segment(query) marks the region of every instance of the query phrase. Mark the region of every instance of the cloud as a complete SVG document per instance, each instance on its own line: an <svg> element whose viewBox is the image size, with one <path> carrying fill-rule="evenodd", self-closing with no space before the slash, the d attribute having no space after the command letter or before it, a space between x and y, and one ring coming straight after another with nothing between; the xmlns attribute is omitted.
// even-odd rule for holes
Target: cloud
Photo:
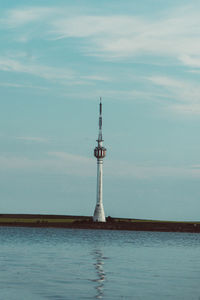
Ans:
<svg viewBox="0 0 200 300"><path fill-rule="evenodd" d="M73 10L72 7L65 6L61 8L55 7L39 7L39 6L14 9L6 12L4 17L1 21L4 27L15 27L22 41L26 41L26 27L28 32L31 23L31 32L30 36L41 38L52 39L75 38L80 40L81 51L88 55L95 55L109 59L114 58L121 59L145 54L155 56L170 57L175 59L177 63L181 63L185 65L189 65L193 64L194 56L200 54L200 42L199 37L200 33L199 4L194 4L189 6L181 6L178 8L172 7L173 10L158 13L154 18L150 18L145 15L139 15L129 13L122 15L114 15L108 11L106 15L97 15L87 14L85 8L84 13L80 13L80 10ZM40 29L38 32L38 25L39 24Z"/></svg>
<svg viewBox="0 0 200 300"><path fill-rule="evenodd" d="M76 155L64 152L48 152L48 155L58 158L64 161L68 161L72 162L73 161L77 163L82 163L86 164L91 165L91 164L93 161L93 159L78 155Z"/></svg>
<svg viewBox="0 0 200 300"><path fill-rule="evenodd" d="M160 18L160 16L151 20L145 16L130 15L118 15L96 16L89 15L68 17L61 17L51 21L51 34L57 39L73 37L74 38L85 38L88 42L88 47L82 49L90 55L97 55L109 58L124 58L142 54L155 55L174 57L179 62L185 63L184 56L191 55L198 55L200 50L200 43L199 39L200 29L200 23L199 16L194 7L189 7L176 9L172 12L168 12Z"/></svg>
<svg viewBox="0 0 200 300"><path fill-rule="evenodd" d="M0 172L15 172L19 173L19 172L44 174L63 175L89 176L93 176L95 173L95 164L93 160L85 157L80 156L67 153L59 152L50 152L46 154L45 158L41 159L33 159L28 157L6 156L0 155Z"/></svg>
<svg viewBox="0 0 200 300"><path fill-rule="evenodd" d="M127 13L123 15L116 15L109 11L100 15L89 13L87 8L82 12L69 6L57 7L50 6L44 7L35 6L13 9L6 12L1 20L1 24L6 30L11 27L15 27L14 33L23 39L29 31L29 24L34 37L48 40L65 39L75 39L79 42L74 43L73 47L77 47L81 54L101 57L103 59L117 59L121 60L125 59L129 60L135 57L135 61L139 60L139 63L151 61L173 64L184 65L188 72L196 73L200 72L200 42L199 38L200 32L200 21L198 11L199 6L193 3L192 5L184 6L170 10L159 12L152 18L152 15L140 15ZM105 91L108 98L116 94L129 99L142 98L153 101L160 102L164 99L163 104L168 108L174 112L194 114L200 114L200 91L198 83L185 80L181 80L168 76L149 76L147 79L151 86L146 86L144 90L134 89L114 92L112 88ZM108 81L115 81L116 84L120 79L116 74L108 76L97 74L81 74L69 68L48 66L37 62L37 59L32 60L23 55L19 56L15 55L0 56L0 70L7 72L13 72L24 73L43 78L47 80L56 82L63 85L95 85L95 82ZM128 75L126 83L130 83L130 79ZM13 88L21 85L13 84ZM88 93L92 93L92 98L95 93L88 91Z"/></svg>
<svg viewBox="0 0 200 300"><path fill-rule="evenodd" d="M37 142L47 142L48 140L49 139L38 137L34 137L23 136L19 137L16 137L16 139L24 141Z"/></svg>
<svg viewBox="0 0 200 300"><path fill-rule="evenodd" d="M0 158L0 172L7 172L11 170L13 171L17 170L17 171L21 170L24 171L29 170L33 170L35 167L37 163L38 162L35 162L26 157L17 157L5 156L1 155Z"/></svg>
<svg viewBox="0 0 200 300"><path fill-rule="evenodd" d="M176 80L176 79L164 76L153 76L146 78L149 80L153 83L160 86L168 88L183 88L184 84L184 82L179 80Z"/></svg>
<svg viewBox="0 0 200 300"><path fill-rule="evenodd" d="M136 34L139 28L144 29L144 23L140 19L136 17L122 16L119 15L115 16L111 15L107 16L99 16L85 15L83 16L76 16L65 18L61 18L53 21L51 24L54 29L52 32L54 34L59 38L72 37L82 38L89 37L109 37L114 36L116 37L129 35Z"/></svg>
<svg viewBox="0 0 200 300"><path fill-rule="evenodd" d="M33 89L48 90L48 88L41 86L37 86L29 84L20 84L16 83L4 82L0 82L0 86L4 87L13 88L29 88Z"/></svg>
<svg viewBox="0 0 200 300"><path fill-rule="evenodd" d="M66 80L73 79L74 77L74 73L73 71L64 69L46 66L35 63L34 64L29 62L25 61L22 62L18 60L4 56L5 57L0 57L0 70L10 72L15 72L31 74L32 75L41 77L45 79L56 80L63 79L61 80Z"/></svg>
<svg viewBox="0 0 200 300"><path fill-rule="evenodd" d="M76 85L91 84L95 81L108 81L109 77L92 74L94 75L83 76L79 74L71 69L53 67L39 64L35 59L34 63L30 60L23 57L20 59L16 52L16 60L13 56L13 53L11 56L0 56L0 71L11 72L24 73L35 76L40 77L47 80L54 81L58 82L59 84L66 85ZM17 87L34 87L31 85L17 84L11 83L13 84L5 83L0 83L0 85L4 86Z"/></svg>
<svg viewBox="0 0 200 300"><path fill-rule="evenodd" d="M55 13L56 9L57 8L51 7L25 7L27 8L13 9L9 10L5 15L5 17L1 19L1 24L4 24L5 26L12 27L18 27L26 25L31 23L40 21L46 19L44 18L48 18Z"/></svg>
<svg viewBox="0 0 200 300"><path fill-rule="evenodd" d="M200 68L200 57L199 55L194 57L192 57L188 55L182 55L180 58L180 62L181 60L183 64L189 67L196 68Z"/></svg>
<svg viewBox="0 0 200 300"><path fill-rule="evenodd" d="M93 158L89 158L84 156L63 152L48 152L44 159L33 159L28 157L0 156L0 172L18 172L32 173L56 175L68 175L88 177L96 176L96 160ZM189 166L173 166L151 165L146 164L142 165L131 163L124 161L106 161L104 168L106 177L126 178L144 179L150 180L153 178L161 178L159 177L168 178L200 178L200 171L199 164Z"/></svg>
<svg viewBox="0 0 200 300"><path fill-rule="evenodd" d="M175 78L162 76L151 76L146 79L150 81L156 86L159 86L162 90L164 93L163 88L166 92L166 94L168 99L169 100L165 101L165 105L171 110L177 113L182 113L186 114L199 115L200 113L200 88L198 83L189 81L190 80L180 80Z"/></svg>
<svg viewBox="0 0 200 300"><path fill-rule="evenodd" d="M112 79L107 76L92 75L87 75L89 76L82 76L81 78L85 79L83 80L98 81L112 81L110 80Z"/></svg>
<svg viewBox="0 0 200 300"><path fill-rule="evenodd" d="M142 179L162 178L170 178L168 177L175 178L188 178L192 177L195 178L199 178L200 176L200 168L199 168L192 166L170 166L154 165L150 165L146 164L142 165L130 163L124 161L112 162L112 161L106 163L106 171L109 176L116 177L114 176L120 177L124 177Z"/></svg>
<svg viewBox="0 0 200 300"><path fill-rule="evenodd" d="M194 164L196 165L192 165L191 168L196 169L200 169L200 164Z"/></svg>
<svg viewBox="0 0 200 300"><path fill-rule="evenodd" d="M181 114L190 115L198 115L199 117L200 113L200 102L199 104L195 104L194 103L190 104L175 104L169 107L173 112Z"/></svg>

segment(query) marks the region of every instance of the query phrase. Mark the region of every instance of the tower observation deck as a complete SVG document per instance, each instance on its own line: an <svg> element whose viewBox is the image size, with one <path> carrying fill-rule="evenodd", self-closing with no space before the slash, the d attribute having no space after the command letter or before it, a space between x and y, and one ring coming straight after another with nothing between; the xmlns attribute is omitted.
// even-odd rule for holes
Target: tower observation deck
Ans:
<svg viewBox="0 0 200 300"><path fill-rule="evenodd" d="M103 159L106 155L106 149L103 145L102 130L102 104L101 99L100 97L99 112L99 132L97 142L98 143L94 150L94 155L97 159L97 193L96 206L94 211L93 220L95 222L106 222L104 210L103 205L102 195L103 175Z"/></svg>

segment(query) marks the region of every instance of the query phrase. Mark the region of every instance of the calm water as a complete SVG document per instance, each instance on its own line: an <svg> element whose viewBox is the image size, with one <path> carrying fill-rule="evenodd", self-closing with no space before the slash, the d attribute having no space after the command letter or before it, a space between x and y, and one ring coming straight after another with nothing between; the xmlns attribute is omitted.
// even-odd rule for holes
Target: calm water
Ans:
<svg viewBox="0 0 200 300"><path fill-rule="evenodd" d="M25 228L6 228L0 228L0 299L6 300L58 299L140 299L156 300L168 299L183 300L200 299L200 234L139 232L57 229Z"/></svg>

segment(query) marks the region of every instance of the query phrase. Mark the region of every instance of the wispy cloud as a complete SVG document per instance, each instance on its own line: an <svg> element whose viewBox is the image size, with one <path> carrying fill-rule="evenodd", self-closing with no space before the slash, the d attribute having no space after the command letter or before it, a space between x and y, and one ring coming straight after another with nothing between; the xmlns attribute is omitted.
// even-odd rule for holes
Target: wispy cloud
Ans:
<svg viewBox="0 0 200 300"><path fill-rule="evenodd" d="M6 12L4 17L1 20L1 24L5 26L12 27L17 28L15 27L20 27L31 23L40 21L50 17L51 15L55 14L57 8L53 7L23 7L25 8L20 8L12 9Z"/></svg>
<svg viewBox="0 0 200 300"><path fill-rule="evenodd" d="M48 90L48 88L46 87L41 86L37 86L30 84L20 84L16 83L4 82L0 82L0 86L4 87L13 88L24 88L42 90Z"/></svg>
<svg viewBox="0 0 200 300"><path fill-rule="evenodd" d="M114 14L100 15L84 14L79 11L71 13L69 7L65 6L61 8L55 7L29 7L18 9L13 9L7 12L1 22L5 26L18 28L23 37L26 30L25 25L32 23L32 32L35 24L35 31L38 37L56 39L71 38L84 39L84 43L81 48L87 55L96 55L108 58L125 58L145 54L151 55L168 56L174 58L177 63L181 63L187 65L193 64L194 56L199 55L200 49L199 33L200 34L199 4L195 4L188 6L181 6L165 13L152 19L145 16L129 15L112 15ZM41 21L40 27L40 31L37 30L39 21ZM23 31L20 29L24 27Z"/></svg>
<svg viewBox="0 0 200 300"><path fill-rule="evenodd" d="M168 100L165 104L169 109L174 111L175 112L179 113L196 114L200 115L200 88L198 83L193 81L176 79L176 78L161 76L152 76L147 78L150 81L155 85L161 87L161 89L166 91L166 93Z"/></svg>
<svg viewBox="0 0 200 300"><path fill-rule="evenodd" d="M20 136L15 138L18 140L19 140L31 142L43 142L41 143L46 142L48 141L48 139L40 137L36 137L24 136Z"/></svg>
<svg viewBox="0 0 200 300"><path fill-rule="evenodd" d="M198 55L192 56L194 57L187 55L183 55L181 56L180 57L180 62L181 60L183 64L189 67L196 68L200 68L200 56Z"/></svg>
<svg viewBox="0 0 200 300"><path fill-rule="evenodd" d="M106 163L106 171L109 176L125 177L132 178L143 179L162 178L160 177L167 178L191 178L189 177L199 178L200 176L200 168L195 167L187 165L188 166L173 166L157 165L139 164L129 163L124 161L112 162L112 161Z"/></svg>
<svg viewBox="0 0 200 300"><path fill-rule="evenodd" d="M22 58L21 61L18 57L15 59L12 54L12 59L8 56L0 56L0 70L2 71L9 72L24 73L35 76L40 77L47 80L54 81L60 84L65 85L76 85L91 84L95 81L107 81L110 79L106 76L94 75L90 75L84 76L75 71L71 69L53 67L39 64L37 61L32 62L31 60ZM27 86L23 84L5 83L0 83L0 85L5 86L16 87L34 87L31 85Z"/></svg>
<svg viewBox="0 0 200 300"><path fill-rule="evenodd" d="M27 157L4 156L0 155L0 172L20 172L29 172L59 175L71 175L88 177L89 176L96 176L96 164L94 159L64 152L49 152L44 159L34 159ZM106 176L111 177L141 179L152 180L150 179L163 177L164 178L192 178L200 178L200 168L198 162L196 165L178 166L146 165L142 165L131 163L124 161L107 161L105 164L105 170Z"/></svg>
<svg viewBox="0 0 200 300"><path fill-rule="evenodd" d="M140 62L149 57L153 58L161 57L163 61L178 65L185 65L187 73L192 72L197 76L200 71L200 42L199 37L200 33L199 4L193 4L166 11L151 18L146 15L127 14L121 15L115 15L109 12L105 15L99 15L86 12L87 8L82 14L79 10L73 10L72 7L65 6L61 8L52 6L42 7L36 6L13 9L5 12L1 20L1 25L4 29L15 28L15 33L22 37L26 35L26 31L30 25L35 37L48 40L65 39L72 38L78 40L78 50L85 55L98 56L105 59L136 59L140 56ZM153 76L146 78L151 85L151 88L146 87L142 91L138 88L124 91L114 91L113 87L105 92L108 98L115 95L122 98L125 95L127 99L143 98L161 102L164 99L165 106L174 112L196 114L200 114L200 90L198 84L194 82L175 78L168 76ZM97 82L114 80L116 85L118 80L112 72L107 76L100 74L81 74L76 71L69 68L48 66L48 65L38 63L37 59L33 61L24 56L17 56L12 55L0 56L0 70L7 72L13 72L24 73L43 78L64 85L93 85ZM19 87L21 86L13 83L13 87ZM38 23L40 28L38 34Z"/></svg>
<svg viewBox="0 0 200 300"><path fill-rule="evenodd" d="M69 153L65 152L48 152L48 156L49 155L53 157L55 157L64 161L72 161L70 162L74 161L78 163L84 163L90 165L93 161L93 159L86 157L82 156Z"/></svg>
<svg viewBox="0 0 200 300"><path fill-rule="evenodd" d="M98 81L112 81L110 80L112 79L107 76L92 75L87 75L89 76L81 76L81 78L85 79L83 80Z"/></svg>
<svg viewBox="0 0 200 300"><path fill-rule="evenodd" d="M0 57L0 70L10 72L16 72L25 73L41 77L47 79L53 80L57 80L61 79L64 80L73 79L74 77L74 73L72 70L68 70L59 68L52 67L38 64L35 62L34 64L26 61L27 62L22 62L18 60L9 58L10 57Z"/></svg>
<svg viewBox="0 0 200 300"><path fill-rule="evenodd" d="M0 155L0 172L6 172L10 171L12 172L16 171L27 172L39 173L64 175L69 174L67 175L86 176L93 176L95 173L95 165L92 159L80 156L67 153L59 152L48 152L45 158L41 159L33 159L29 157L7 156Z"/></svg>

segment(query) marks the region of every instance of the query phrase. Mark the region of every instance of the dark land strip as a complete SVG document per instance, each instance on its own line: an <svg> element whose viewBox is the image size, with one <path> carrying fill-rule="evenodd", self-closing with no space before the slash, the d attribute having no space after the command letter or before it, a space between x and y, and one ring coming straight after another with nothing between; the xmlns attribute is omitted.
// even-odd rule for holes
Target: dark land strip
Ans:
<svg viewBox="0 0 200 300"><path fill-rule="evenodd" d="M0 226L37 227L46 227L63 228L86 229L92 229L115 230L122 230L145 231L175 232L183 232L200 233L200 222L182 222L168 221L146 220L138 219L116 218L106 217L107 223L101 223L93 222L92 217L88 216L52 215L30 214L0 214Z"/></svg>

